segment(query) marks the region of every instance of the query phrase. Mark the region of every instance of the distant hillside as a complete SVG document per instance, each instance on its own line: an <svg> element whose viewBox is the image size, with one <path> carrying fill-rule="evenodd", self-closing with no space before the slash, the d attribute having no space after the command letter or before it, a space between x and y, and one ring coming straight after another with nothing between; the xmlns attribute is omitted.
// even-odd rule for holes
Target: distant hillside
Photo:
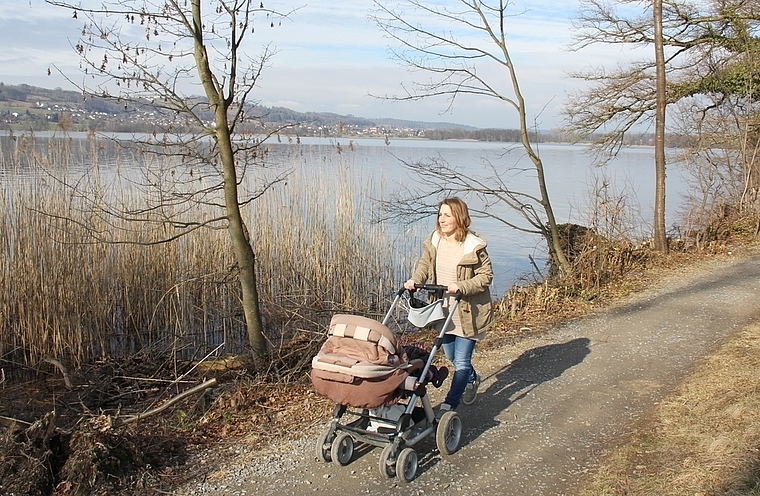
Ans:
<svg viewBox="0 0 760 496"><path fill-rule="evenodd" d="M24 84L18 85L6 85L0 81L0 102L4 103L3 107L15 105L21 107L39 107L39 103L56 104L63 106L77 106L90 111L106 112L112 114L117 114L123 112L123 107L115 101L96 97L91 97L84 99L80 93L59 88L49 89L32 86Z"/></svg>
<svg viewBox="0 0 760 496"><path fill-rule="evenodd" d="M421 130L428 129L456 129L473 130L478 128L459 124L403 120L390 118L369 118L325 112L300 112L281 107L273 107L253 106L252 109L255 114L261 117L263 121L274 123L292 123L296 122L330 126L341 124L347 126L367 127L378 126L417 129Z"/></svg>
<svg viewBox="0 0 760 496"><path fill-rule="evenodd" d="M149 101L125 104L113 98L103 98L58 88L50 89L26 85L6 85L0 81L0 130L23 131L27 130L42 131L62 129L66 131L131 132L162 132L170 129L174 132L189 132L193 129L186 119L178 119L175 114L152 106ZM270 133L272 128L280 129L279 134L295 136L307 136L411 138L435 140L466 140L518 143L522 140L519 129L484 129L452 123L413 121L390 118L369 118L325 112L299 112L281 107L252 106L249 113L256 118L247 120L238 130L256 133ZM576 142L575 138L560 129L548 131L531 131L529 137L532 142ZM650 145L654 142L651 134L628 134L625 144ZM213 121L213 113L209 110L199 116L208 122ZM203 108L204 98L194 97L196 110ZM677 138L671 135L668 140L675 145Z"/></svg>
<svg viewBox="0 0 760 496"><path fill-rule="evenodd" d="M59 88L50 89L26 85L6 85L0 81L0 109L4 107L33 108L52 108L68 108L77 107L90 112L100 112L115 116L135 111L129 109L125 110L124 106L113 99L89 96L85 100L80 93ZM383 126L421 130L430 129L450 129L473 130L478 128L452 123L437 123L417 121L411 121L389 118L374 119L326 112L299 112L281 107L252 106L251 111L265 123L282 124L307 123L314 125L331 127L339 124L363 128ZM146 101L142 109L150 105ZM209 113L208 118L212 117Z"/></svg>

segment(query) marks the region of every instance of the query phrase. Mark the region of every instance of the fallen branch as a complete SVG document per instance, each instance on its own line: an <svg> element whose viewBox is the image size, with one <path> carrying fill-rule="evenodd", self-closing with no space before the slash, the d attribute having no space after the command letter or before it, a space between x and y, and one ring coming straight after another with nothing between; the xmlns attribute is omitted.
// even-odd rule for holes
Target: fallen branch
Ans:
<svg viewBox="0 0 760 496"><path fill-rule="evenodd" d="M184 382L186 382L182 380L186 377L202 363L215 353L222 347L224 346L225 342L223 342L213 350L205 356L196 364L186 372L180 376L175 379L170 381L166 389L168 391L171 386Z"/></svg>
<svg viewBox="0 0 760 496"><path fill-rule="evenodd" d="M186 381L181 381L173 379L162 379L141 377L123 376L114 376L114 379L118 379L129 380L140 382L153 382L168 383L172 385L179 383L188 383L195 382L190 380Z"/></svg>
<svg viewBox="0 0 760 496"><path fill-rule="evenodd" d="M32 424L28 422L18 419L4 416L0 415L0 424L8 428L13 432L14 431L25 429L31 426Z"/></svg>
<svg viewBox="0 0 760 496"><path fill-rule="evenodd" d="M227 341L223 342L205 356L197 363L186 372L175 380L173 383L177 383L181 381L185 377L189 375L189 374L220 349L226 344Z"/></svg>
<svg viewBox="0 0 760 496"><path fill-rule="evenodd" d="M217 384L216 378L207 381L177 395L164 403L158 407L143 413L114 419L112 427L118 427L144 419L161 412L176 403L186 398L187 397L202 391Z"/></svg>
<svg viewBox="0 0 760 496"><path fill-rule="evenodd" d="M46 357L41 360L43 361L52 364L60 370L63 376L65 385L67 389L71 390L75 387L71 379L70 374L67 368L58 360L54 358L50 357Z"/></svg>

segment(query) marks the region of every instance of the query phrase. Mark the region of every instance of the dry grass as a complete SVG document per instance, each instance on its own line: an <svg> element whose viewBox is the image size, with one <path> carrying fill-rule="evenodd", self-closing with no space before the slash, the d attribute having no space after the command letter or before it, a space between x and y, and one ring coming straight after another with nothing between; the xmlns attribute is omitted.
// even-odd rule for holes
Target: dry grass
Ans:
<svg viewBox="0 0 760 496"><path fill-rule="evenodd" d="M756 323L744 329L703 362L683 384L657 407L652 420L640 428L629 441L606 456L602 465L580 494L585 495L670 495L674 496L721 495L760 495L760 368L760 324Z"/></svg>
<svg viewBox="0 0 760 496"><path fill-rule="evenodd" d="M179 166L176 158L130 153L97 140L38 140L22 135L15 140L4 139L3 165L11 178L0 185L0 293L0 366L10 378L15 372L35 369L43 357L51 356L70 363L75 368L99 358L151 349L183 359L199 358L223 342L222 353L242 353L247 346L235 265L224 224L192 231L170 243L159 242L186 229L173 219L196 221L223 216L217 195L196 195L201 201L181 203L174 200L192 188L207 188L213 179L199 171ZM393 244L384 226L372 222L371 202L362 202L373 185L361 184L353 176L352 154L311 151L312 156L295 155L275 170L292 169L290 177L256 201L246 205L244 212L257 256L259 291L269 339L277 357L294 364L281 345L296 336L308 351L309 337L317 341L331 314L348 309L377 315L379 305L394 289L394 273L407 261L387 248ZM242 188L254 192L267 177L253 171Z"/></svg>

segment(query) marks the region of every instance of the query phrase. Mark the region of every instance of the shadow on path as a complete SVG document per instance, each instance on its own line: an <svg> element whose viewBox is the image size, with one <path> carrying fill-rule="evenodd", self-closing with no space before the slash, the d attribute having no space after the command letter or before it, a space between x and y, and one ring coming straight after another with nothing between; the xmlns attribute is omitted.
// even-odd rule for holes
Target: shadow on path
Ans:
<svg viewBox="0 0 760 496"><path fill-rule="evenodd" d="M590 340L586 338L577 338L567 342L537 347L526 351L508 365L491 375L496 381L479 394L475 404L470 406L465 406L469 411L462 411L465 423L469 429L464 443L471 441L490 429L500 424L496 417L511 405L523 399L528 393L541 384L561 376L565 371L581 363L590 352Z"/></svg>

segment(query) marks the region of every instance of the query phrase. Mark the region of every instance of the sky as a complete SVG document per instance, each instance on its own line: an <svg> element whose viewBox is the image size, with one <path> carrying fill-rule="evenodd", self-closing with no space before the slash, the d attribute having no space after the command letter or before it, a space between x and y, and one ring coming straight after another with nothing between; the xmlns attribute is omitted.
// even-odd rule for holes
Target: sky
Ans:
<svg viewBox="0 0 760 496"><path fill-rule="evenodd" d="M431 122L449 122L483 128L515 128L519 127L516 111L509 105L491 98L475 97L457 99L450 110L444 97L414 102L392 102L376 96L402 94L402 86L425 76L410 71L391 56L388 46L397 47L368 16L373 8L372 0L267 0L266 6L280 10L297 9L274 28L257 29L255 37L249 37L246 49L255 57L267 43L276 50L251 96L262 105L286 107L301 112L331 112L369 118L393 118ZM578 14L578 0L515 0L510 3L507 43L528 112L528 124L543 129L563 127L562 105L573 92L584 87L584 83L569 76L571 72L609 63L630 55L619 47L593 47L575 53L567 49L572 39L572 19ZM77 89L54 69L75 81L83 79L78 58L72 46L78 38L83 22L72 18L72 12L48 5L42 0L0 0L0 80L6 84L27 84L49 88ZM512 96L507 73L483 66L477 68L506 93ZM436 3L455 5L457 0L431 0ZM483 39L470 39L471 43L483 43Z"/></svg>

